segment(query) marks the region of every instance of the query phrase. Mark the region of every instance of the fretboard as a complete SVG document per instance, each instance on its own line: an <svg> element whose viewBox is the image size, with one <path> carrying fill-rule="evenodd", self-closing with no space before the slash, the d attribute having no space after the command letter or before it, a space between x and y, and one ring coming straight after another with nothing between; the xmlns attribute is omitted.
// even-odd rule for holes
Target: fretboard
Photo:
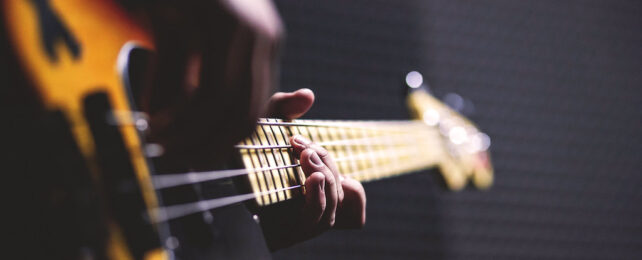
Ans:
<svg viewBox="0 0 642 260"><path fill-rule="evenodd" d="M391 177L423 169L434 167L444 155L443 140L437 128L430 127L421 121L340 121L318 120L295 120L288 123L278 119L261 119L256 132L237 146L245 166L250 172L248 176L251 189L257 196L256 201L260 207L296 197L301 195L302 189L284 189L305 183L305 176L292 152L289 143L289 137L296 135L303 135L328 150L343 175L364 182Z"/></svg>

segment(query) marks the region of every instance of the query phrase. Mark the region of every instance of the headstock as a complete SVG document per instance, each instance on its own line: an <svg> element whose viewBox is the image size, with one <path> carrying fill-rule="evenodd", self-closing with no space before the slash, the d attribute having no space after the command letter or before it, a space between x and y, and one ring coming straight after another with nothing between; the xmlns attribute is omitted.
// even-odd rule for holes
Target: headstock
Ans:
<svg viewBox="0 0 642 260"><path fill-rule="evenodd" d="M482 132L469 120L428 93L427 87L423 81L423 76L414 70L406 75L406 84L410 90L407 99L407 103L414 118L423 121L427 126L437 128L443 139L441 155L438 166L449 189L458 190L464 188L470 179L477 188L484 189L490 187L493 181L493 171L489 153L490 139L486 134Z"/></svg>

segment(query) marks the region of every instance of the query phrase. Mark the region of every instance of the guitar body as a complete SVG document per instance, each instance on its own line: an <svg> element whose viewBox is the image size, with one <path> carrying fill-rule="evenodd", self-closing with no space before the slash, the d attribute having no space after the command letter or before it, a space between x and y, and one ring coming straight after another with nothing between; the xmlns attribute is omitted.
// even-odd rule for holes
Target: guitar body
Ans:
<svg viewBox="0 0 642 260"><path fill-rule="evenodd" d="M130 105L122 77L123 64L118 64L119 54L128 42L134 42L141 46L152 48L150 36L133 22L113 1L48 1L44 0L24 1L9 1L3 1L4 17L11 46L16 54L21 66L35 88L45 109L50 110L61 110L70 121L80 150L89 158L93 152L92 143L87 124L83 118L83 98L92 93L107 92L114 110L129 111ZM140 146L135 129L123 127L122 132L128 146ZM145 172L144 160L135 163L140 172Z"/></svg>
<svg viewBox="0 0 642 260"><path fill-rule="evenodd" d="M139 94L141 75L131 74L144 70L154 46L152 35L138 24L131 14L114 1L49 0L7 1L2 2L3 31L6 36L7 58L1 61L9 66L18 66L20 74L10 87L15 92L26 93L38 111L35 117L13 121L12 129L18 129L24 140L8 147L26 150L14 156L20 160L12 178L19 182L34 182L31 192L18 188L10 193L27 198L17 203L15 241L20 258L87 259L253 259L269 257L260 229L242 204L166 222L155 222L155 209L163 204L151 181L152 168L145 151L144 132L146 125L145 118L136 113L135 95ZM175 202L183 198L193 199L195 185L166 190L162 194ZM235 193L235 186L229 182L209 184L210 194ZM7 100L22 109L26 100Z"/></svg>
<svg viewBox="0 0 642 260"><path fill-rule="evenodd" d="M160 247L159 227L151 225L142 215L145 210L156 206L158 202L150 181L150 171L142 149L140 136L133 124L117 118L110 123L107 116L113 111L130 111L132 105L122 75L129 42L152 49L151 37L132 21L121 8L111 1L49 1L45 0L19 1L8 0L1 3L8 44L18 63L9 66L18 66L27 80L7 87L31 87L41 111L34 134L48 138L33 138L44 142L32 145L41 152L41 156L33 156L29 163L45 164L47 157L56 156L51 165L45 165L41 168L25 168L15 174L31 175L43 184L35 205L43 210L43 218L58 216L55 220L40 220L39 230L33 230L33 241L24 241L38 247L37 253L52 258L68 259L88 257L99 259L162 259L167 256ZM125 191L117 191L110 185L128 180L137 183ZM59 194L65 202L54 201ZM75 202L85 196L87 201ZM140 225L132 231L127 229ZM79 214L73 210L85 211Z"/></svg>

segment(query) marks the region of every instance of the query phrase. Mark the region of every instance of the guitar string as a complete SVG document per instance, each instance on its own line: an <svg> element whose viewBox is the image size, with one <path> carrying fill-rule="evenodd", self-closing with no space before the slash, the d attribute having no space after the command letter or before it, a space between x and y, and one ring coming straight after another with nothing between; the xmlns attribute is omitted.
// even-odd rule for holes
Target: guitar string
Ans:
<svg viewBox="0 0 642 260"><path fill-rule="evenodd" d="M199 201L175 205L159 207L151 210L151 214L156 217L153 218L155 223L165 222L185 216L210 210L235 204L267 195L303 187L302 185L295 185L257 193L249 193ZM351 176L364 173L365 172L371 172L376 167L370 167L359 172L355 172L345 176ZM421 161L417 161L409 165L408 169L414 168L418 168L421 166ZM377 178L383 178L391 175L384 175L378 174ZM389 162L383 165L392 164Z"/></svg>
<svg viewBox="0 0 642 260"><path fill-rule="evenodd" d="M249 174L251 172L246 169L230 169L228 170L223 170L199 172L193 172L157 175L153 175L153 180L154 186L158 189L166 188L188 184L222 179ZM373 156L367 157L376 151L369 151L367 152L358 154L339 158L335 158L335 162L359 159L369 159ZM291 168L299 165L283 165L281 166L277 166L253 169L252 172L261 172ZM274 146L259 146L253 145L251 149L275 149ZM407 144L416 144L416 141L411 143L407 142L397 142L397 144L402 147L412 147ZM346 140L345 143L349 145L353 145L355 139L351 140ZM411 139L416 140L411 136L404 136L404 139ZM393 137L382 137L377 139L390 139ZM334 145L340 145L340 142L335 141ZM424 135L422 139L427 139ZM394 137L395 139L399 139L399 137ZM241 148L245 150L249 148ZM378 149L382 150L386 151L386 149ZM368 138L372 140L374 138Z"/></svg>
<svg viewBox="0 0 642 260"><path fill-rule="evenodd" d="M391 144L387 139L394 138L392 134L386 136L370 138L363 138L347 139L334 141L316 142L317 145L324 146L334 146L367 145L372 145ZM284 145L235 145L235 149L280 149L291 148L291 145L288 144ZM433 131L425 131L425 133L405 133L405 135L411 134L412 135L424 136L432 134L437 134ZM408 142L404 142L401 144L415 143L412 141Z"/></svg>
<svg viewBox="0 0 642 260"><path fill-rule="evenodd" d="M263 192L257 194L255 193L249 193L225 197L198 201L189 203L161 207L155 208L151 210L151 214L154 216L153 221L155 223L166 222L174 219L193 214L231 205L257 198L257 197L302 187L301 185L296 185L282 188Z"/></svg>
<svg viewBox="0 0 642 260"><path fill-rule="evenodd" d="M157 208L154 212L157 222L167 221L191 214L226 206L257 198L258 197L301 187L301 185L297 185L275 189L259 193L251 193L200 201L196 202ZM249 174L251 172L268 171L299 167L299 164L286 165L249 170L247 169L236 169L219 171L195 172L184 174L178 174L154 176L154 185L158 189L180 185L201 182L211 180L220 179ZM387 139L388 141L393 137L387 136L378 138L361 138L357 139L325 142L325 146L337 146L360 145L366 144L366 141L376 139ZM373 151L335 159L338 161L348 160L371 159ZM350 173L344 176L353 176L367 172L371 172L376 167L370 167L370 169ZM276 149L271 146L259 146L257 147L236 148L243 149ZM400 147L384 150L391 151L397 151L397 155L399 149L404 149L403 145ZM266 125L279 125L281 124L275 123L262 122ZM406 138L412 138L412 136L405 135ZM378 167L384 166L383 164L379 164ZM314 126L322 126L319 123ZM280 148L291 148L289 146ZM313 126L309 124L303 126ZM335 125L325 125L328 126L337 126ZM388 161L386 165L392 162ZM418 136L418 133L413 134ZM402 143L406 145L409 143Z"/></svg>
<svg viewBox="0 0 642 260"><path fill-rule="evenodd" d="M151 215L155 216L154 223L165 222L188 215L206 211L239 203L259 197L289 190L304 187L301 185L294 185L290 186L257 193L249 193L199 201L175 205L165 206L156 208L151 211ZM376 167L372 167L349 175L359 174L363 172L371 172ZM380 178L385 176L377 176Z"/></svg>
<svg viewBox="0 0 642 260"><path fill-rule="evenodd" d="M250 173L263 172L299 167L301 164L291 164L289 165L274 166L254 169L234 169L210 171L198 172L176 173L172 174L156 175L152 176L152 181L154 185L155 189L161 189L190 184L223 179L250 174ZM380 154L375 156L374 151L368 151L368 152L342 157L334 158L334 161L338 163L353 160L369 160L373 158L383 158L384 156ZM401 148L381 149L377 151L392 152L397 156L400 154L410 154L408 153L400 153L399 149L407 149L405 150L412 149L416 150L416 148L409 148L410 146L401 145Z"/></svg>
<svg viewBox="0 0 642 260"><path fill-rule="evenodd" d="M417 120L402 120L396 121L392 120L386 121L375 121L377 120L369 121L330 121L322 122L315 120L297 120L290 122L278 122L258 121L257 124L260 125L283 126L303 126L310 127L308 126L321 127L329 127L352 128L372 128L373 126L378 127L385 128L390 127L393 131L395 126L411 126L415 125L417 126L428 127L423 121Z"/></svg>
<svg viewBox="0 0 642 260"><path fill-rule="evenodd" d="M161 189L184 185L216 180L229 178L249 174L249 169L234 169L210 171L181 173L158 175L152 176L152 181L156 189ZM300 164L292 164L290 165L286 165L271 167L260 168L251 170L253 172L261 172L298 167Z"/></svg>

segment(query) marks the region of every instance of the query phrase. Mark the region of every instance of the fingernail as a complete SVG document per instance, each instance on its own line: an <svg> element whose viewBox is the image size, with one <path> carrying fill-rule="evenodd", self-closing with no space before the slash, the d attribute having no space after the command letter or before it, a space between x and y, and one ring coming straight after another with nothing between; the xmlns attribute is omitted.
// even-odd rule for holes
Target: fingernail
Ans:
<svg viewBox="0 0 642 260"><path fill-rule="evenodd" d="M323 165L323 163L317 153L313 151L310 157L310 161L314 166L318 167L322 167Z"/></svg>
<svg viewBox="0 0 642 260"><path fill-rule="evenodd" d="M324 191L325 185L325 180L322 180L319 184L319 189L320 191Z"/></svg>
<svg viewBox="0 0 642 260"><path fill-rule="evenodd" d="M303 145L309 145L307 144L312 143L307 139L302 136L298 135L296 136L295 136L293 140L296 144Z"/></svg>

